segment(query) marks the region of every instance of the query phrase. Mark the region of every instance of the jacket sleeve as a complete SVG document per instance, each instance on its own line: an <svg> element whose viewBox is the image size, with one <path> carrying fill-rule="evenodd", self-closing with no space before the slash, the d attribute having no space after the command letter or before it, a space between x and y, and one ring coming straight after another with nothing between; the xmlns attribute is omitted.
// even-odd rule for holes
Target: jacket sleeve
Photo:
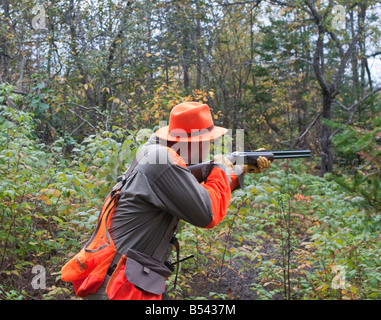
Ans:
<svg viewBox="0 0 381 320"><path fill-rule="evenodd" d="M218 224L225 216L230 203L231 197L231 184L226 175L225 171L219 167L215 166L212 170L210 174L207 179L206 183L201 184L208 192L212 205L212 221L204 228L212 228Z"/></svg>
<svg viewBox="0 0 381 320"><path fill-rule="evenodd" d="M185 163L181 162L182 158L171 155L173 163L167 167L165 171L160 177L153 181L155 192L164 206L162 209L175 216L198 227L211 228L215 226L222 220L225 215L229 205L231 197L231 193L230 182L224 170L217 166L213 168L205 183L200 184L192 174L186 167Z"/></svg>
<svg viewBox="0 0 381 320"><path fill-rule="evenodd" d="M242 188L243 184L243 176L241 177L238 173L238 176L235 172L231 172L230 174L230 178L231 182L230 185L231 191L233 191L239 188Z"/></svg>

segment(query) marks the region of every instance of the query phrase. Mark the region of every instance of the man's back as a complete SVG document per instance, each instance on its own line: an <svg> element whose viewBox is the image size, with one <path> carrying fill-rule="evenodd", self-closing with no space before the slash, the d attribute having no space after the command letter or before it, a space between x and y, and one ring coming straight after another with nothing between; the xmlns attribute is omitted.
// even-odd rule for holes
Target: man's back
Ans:
<svg viewBox="0 0 381 320"><path fill-rule="evenodd" d="M110 233L117 250L123 254L128 248L152 255L172 220L174 216L197 226L204 227L210 223L213 217L211 201L207 190L197 181L186 167L184 160L171 149L159 144L156 137L152 136L139 152L146 153L133 170L127 180L125 187L121 190L119 202L111 219Z"/></svg>

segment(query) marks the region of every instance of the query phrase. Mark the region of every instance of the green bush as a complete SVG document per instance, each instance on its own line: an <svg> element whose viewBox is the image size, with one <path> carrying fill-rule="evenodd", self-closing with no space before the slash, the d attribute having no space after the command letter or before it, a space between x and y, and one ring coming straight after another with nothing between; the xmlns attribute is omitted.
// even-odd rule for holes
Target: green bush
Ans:
<svg viewBox="0 0 381 320"><path fill-rule="evenodd" d="M226 217L215 229L207 230L183 223L179 236L182 258L191 255L196 257L182 263L177 289L173 288L174 275L168 279L169 295L176 299L380 299L381 267L379 196L379 129L364 132L356 128L343 129L342 136L336 137L339 150L346 152L344 146L349 142L355 146L347 151L359 154L363 159L353 175L341 173L342 177L330 176L323 178L306 173L313 161L302 160L282 161L273 164L265 174L245 176L245 189L235 191ZM34 133L39 120L33 114L20 110L23 102L20 96L12 93L12 87L2 84L0 89L0 214L2 225L0 229L0 274L1 280L0 299L70 299L73 295L71 285L60 281L60 269L83 245L93 231L101 204L118 176L125 171L138 149L148 136L150 130L130 131L117 127L86 137L81 143L67 136L58 139L49 145L42 144ZM31 268L36 265L44 266L48 275L46 290L35 291L31 286Z"/></svg>
<svg viewBox="0 0 381 320"><path fill-rule="evenodd" d="M2 224L0 231L0 273L8 277L1 289L0 296L6 299L14 297L12 290L20 291L22 295L34 294L29 282L26 284L29 293L14 287L20 277L29 279L31 270L34 265L39 264L49 269L51 274L57 274L70 255L79 250L94 228L98 215L99 209L117 176L125 170L141 142L136 142L131 132L123 132L117 128L113 128L113 132L104 132L90 136L80 143L74 142L73 157L65 157L65 139L59 139L49 146L41 143L33 133L37 124L33 114L17 109L21 96L11 94L12 87L2 85L0 89L0 101L4 101L4 95L13 106L0 105L0 213ZM53 282L51 288L58 295L63 293L56 288L59 283ZM26 285L22 283L20 288ZM52 294L46 297L52 298Z"/></svg>
<svg viewBox="0 0 381 320"><path fill-rule="evenodd" d="M261 299L380 299L381 261L381 250L379 244L380 217L373 208L364 208L363 199L351 194L335 182L327 179L302 173L304 169L299 160L287 163L289 169L284 170L283 166L274 164L267 173L246 178L247 187L243 190L235 191L227 216L220 225L211 230L204 230L187 225L180 232L183 255L196 254L197 261L186 263L181 279L181 289L174 293L174 297L210 298L222 298L215 294L209 295L205 288L197 290L198 275L203 274L208 280L207 288L214 293L227 294L225 286L216 286L216 283L228 283L233 291L231 298L239 299L242 287L225 276L231 270L243 277L256 280L249 286L253 292L250 298ZM340 279L339 286L334 285Z"/></svg>

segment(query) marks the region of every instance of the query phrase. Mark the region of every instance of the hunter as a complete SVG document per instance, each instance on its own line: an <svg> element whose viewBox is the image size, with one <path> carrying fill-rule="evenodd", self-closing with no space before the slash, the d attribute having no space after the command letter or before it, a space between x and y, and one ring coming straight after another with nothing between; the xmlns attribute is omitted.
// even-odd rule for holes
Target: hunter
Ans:
<svg viewBox="0 0 381 320"><path fill-rule="evenodd" d="M168 261L173 245L178 252L179 246L175 234L178 230L180 220L202 228L212 228L219 224L226 214L231 198L232 191L240 187L240 182L246 173L259 173L270 166L270 161L263 157L258 158L256 166L249 165L235 166L222 155L216 156L212 168L205 173L205 182L199 183L187 168L188 165L204 161L209 154L211 141L223 136L229 130L214 125L212 116L208 105L196 102L184 102L174 107L170 114L169 125L161 128L155 132L138 152L134 160L125 174L121 176L103 204L95 231L83 249L62 268L62 280L72 282L76 295L89 299L106 300L160 300L165 298L165 282L174 270L174 265Z"/></svg>

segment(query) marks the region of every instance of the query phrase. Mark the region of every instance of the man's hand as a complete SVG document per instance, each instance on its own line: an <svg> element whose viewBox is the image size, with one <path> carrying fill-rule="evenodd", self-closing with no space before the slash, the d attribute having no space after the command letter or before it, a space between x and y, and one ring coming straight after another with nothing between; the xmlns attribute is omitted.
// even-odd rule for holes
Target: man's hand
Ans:
<svg viewBox="0 0 381 320"><path fill-rule="evenodd" d="M259 157L258 157L256 165L244 165L244 172L247 173L260 173L269 168L271 163L267 158L261 156Z"/></svg>
<svg viewBox="0 0 381 320"><path fill-rule="evenodd" d="M224 165L229 173L233 170L234 166L232 162L229 159L222 155L217 155L213 157L213 162L218 163Z"/></svg>
<svg viewBox="0 0 381 320"><path fill-rule="evenodd" d="M261 156L259 157L258 157L256 165L244 165L244 173L255 173L257 174L262 172L270 167L271 163L267 158ZM264 147L256 150L254 151L265 151Z"/></svg>
<svg viewBox="0 0 381 320"><path fill-rule="evenodd" d="M236 174L244 173L242 174L251 173L260 173L269 168L271 163L267 158L263 157L262 156L258 157L256 165L238 165L234 166L232 162L226 157L222 155L216 155L213 159L214 162L217 163L224 165L229 173L234 170ZM266 149L262 148L260 149L254 151L263 151Z"/></svg>

